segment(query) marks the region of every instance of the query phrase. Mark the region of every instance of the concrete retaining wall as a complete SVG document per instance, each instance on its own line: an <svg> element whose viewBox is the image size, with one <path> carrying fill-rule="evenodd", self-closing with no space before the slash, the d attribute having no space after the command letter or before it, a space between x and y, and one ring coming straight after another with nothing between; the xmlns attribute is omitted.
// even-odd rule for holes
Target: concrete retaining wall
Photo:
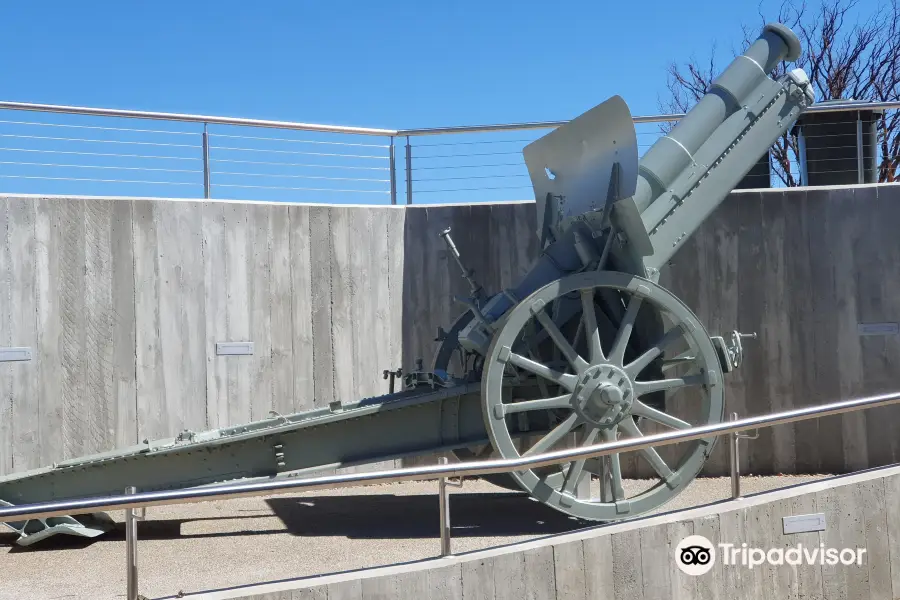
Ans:
<svg viewBox="0 0 900 600"><path fill-rule="evenodd" d="M403 287L402 210L151 200L5 198L0 205L0 345L29 346L35 351L33 361L0 364L0 474L47 465L53 461L176 434L184 429L203 430L264 418L270 410L287 413L387 392L379 371L401 362L401 311ZM216 356L216 342L253 341L253 356Z"/></svg>
<svg viewBox="0 0 900 600"><path fill-rule="evenodd" d="M371 600L377 599L538 600L582 600L617 598L636 600L702 600L727 597L736 599L841 598L859 600L900 598L900 467L891 467L779 490L724 503L445 558L408 564L183 596L193 600ZM808 550L865 548L861 564L763 565L751 569L723 562L719 543L763 549L804 547ZM675 547L688 535L704 535L716 548L717 556L710 572L692 577L679 570L674 561ZM784 535L782 517L823 513L827 524L824 531Z"/></svg>
<svg viewBox="0 0 900 600"><path fill-rule="evenodd" d="M382 369L413 366L419 356L429 365L438 325L447 326L463 309L450 298L468 289L447 257L437 232L449 225L463 257L490 292L516 282L537 254L532 203L460 206L358 207L149 200L0 197L0 346L31 346L36 353L30 362L0 364L0 474L41 466L63 459L191 430L225 426L263 417L271 410L288 412L387 392ZM727 409L747 415L899 388L900 334L860 336L858 323L900 322L900 185L733 193L663 272L661 281L692 307L711 332L758 331L761 339L749 343L745 365L728 379ZM840 472L891 463L900 457L900 440L892 432L900 410L895 407L768 430L743 453L745 472ZM215 342L250 340L255 344L253 356L216 356ZM724 444L708 464L707 474L726 472ZM641 463L624 465L634 474L647 472Z"/></svg>
<svg viewBox="0 0 900 600"><path fill-rule="evenodd" d="M900 240L895 231L900 219L900 185L734 192L662 271L660 281L691 307L713 336L736 330L759 333L759 339L747 341L744 366L727 377L726 408L746 416L900 389L900 334L860 336L858 324L900 323ZM450 299L450 293L464 294L467 288L452 264L448 265L437 232L447 224L462 238L457 244L467 264L475 268L488 289L495 290L518 278L537 254L532 204L516 205L408 209L405 230L404 365L411 365L416 357L431 357L434 332L460 312ZM892 434L892 423L900 422L900 406L881 409L763 430L758 441L748 442L742 455L742 470L755 473L840 473L900 461L900 438ZM719 443L704 472L721 476L728 473L727 445ZM625 455L622 468L632 475L654 476L644 461Z"/></svg>

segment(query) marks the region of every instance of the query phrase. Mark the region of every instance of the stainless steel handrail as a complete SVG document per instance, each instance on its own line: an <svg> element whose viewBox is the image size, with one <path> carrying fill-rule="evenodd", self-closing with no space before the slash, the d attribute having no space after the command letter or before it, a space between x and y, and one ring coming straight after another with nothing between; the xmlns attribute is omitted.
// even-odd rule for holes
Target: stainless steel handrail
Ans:
<svg viewBox="0 0 900 600"><path fill-rule="evenodd" d="M409 136L418 136L463 133L478 133L489 132L546 129L559 127L568 121L547 121L545 122L532 122L505 124L498 124L474 126L456 126L400 130L398 135ZM641 116L632 116L634 124L665 122L674 121L684 117L684 112L674 114L665 114Z"/></svg>
<svg viewBox="0 0 900 600"><path fill-rule="evenodd" d="M283 494L301 490L319 490L367 484L389 483L448 477L466 477L509 472L558 464L571 461L713 437L728 434L900 403L900 392L871 396L713 424L578 448L572 448L521 458L465 462L452 465L433 465L402 469L328 476L291 480L279 480L131 494L40 503L0 508L0 523L75 514L190 503L274 494Z"/></svg>
<svg viewBox="0 0 900 600"><path fill-rule="evenodd" d="M0 109L95 116L144 119L202 124L203 198L212 198L212 188L207 125L214 124L303 131L390 137L388 156L390 167L389 191L391 204L397 204L398 169L395 162L394 137L406 137L405 158L406 204L413 204L413 160L410 139L417 136L553 129L568 121L555 121L401 129L370 128L218 116L58 105L21 102L0 101ZM876 111L900 107L900 102L838 101L814 105L807 112L830 112L871 110ZM680 120L685 114L658 114L632 117L635 124L670 122ZM860 183L865 180L862 152L859 152L857 170ZM268 186L272 189L318 191L329 191L321 189ZM17 177L25 179L57 179L49 177L14 175L2 175L2 177ZM172 184L164 181L120 181L117 183ZM262 188L266 186L229 184L220 184L224 187ZM861 145L862 122L857 116L858 137L857 146ZM428 190L421 190L426 193L442 191L457 192L466 190ZM352 192L371 192L367 190L329 190L331 191ZM806 163L802 159L800 167L805 179ZM499 189L528 188L523 185ZM73 181L78 180L73 178L61 178ZM175 185L191 185L179 182Z"/></svg>
<svg viewBox="0 0 900 600"><path fill-rule="evenodd" d="M543 129L558 127L568 121L555 121L424 128L398 129L370 128L284 121L176 113L99 108L19 102L0 101L0 109L99 116L231 125L320 132L383 136L420 136L429 135ZM852 102L818 103L807 109L807 113L852 111L861 109L876 110L900 109L900 101L870 102L866 101ZM633 117L634 123L649 123L674 121L682 118L685 114L659 114Z"/></svg>
<svg viewBox="0 0 900 600"><path fill-rule="evenodd" d="M405 136L416 136L463 133L475 133L499 131L544 129L559 127L568 121L548 121L546 122L534 122L472 126L456 126L399 130L398 135ZM879 110L900 109L900 101L871 102L867 101L825 103L814 105L806 110L805 113L833 112L841 112L863 110ZM668 122L675 121L684 117L685 113L664 114L637 116L632 117L634 124Z"/></svg>
<svg viewBox="0 0 900 600"><path fill-rule="evenodd" d="M383 136L393 136L397 134L397 130L320 124L312 124L284 121L241 118L161 112L112 109L0 101L0 109L110 117L133 118L139 119L231 125L318 132Z"/></svg>

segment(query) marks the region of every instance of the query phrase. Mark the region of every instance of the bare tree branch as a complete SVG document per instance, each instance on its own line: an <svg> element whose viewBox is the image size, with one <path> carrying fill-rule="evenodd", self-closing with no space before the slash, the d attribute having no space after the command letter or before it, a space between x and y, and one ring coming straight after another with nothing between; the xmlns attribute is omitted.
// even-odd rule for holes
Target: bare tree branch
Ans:
<svg viewBox="0 0 900 600"><path fill-rule="evenodd" d="M850 20L858 6L860 0L822 0L822 4L811 12L805 0L784 0L775 14L765 14L760 3L758 25L742 25L743 47L737 52L743 52L755 39L762 25L776 20L791 28L800 38L804 51L795 64L779 64L771 75L777 78L791 68L801 67L809 77L818 101L849 99L868 101L896 101L900 96L900 9L897 0L883 0L883 4L869 16L851 24ZM714 47L708 63L702 65L693 57L684 65L674 61L667 68L667 97L658 101L661 110L671 113L684 113L700 100L719 71ZM877 142L881 156L878 168L878 181L900 181L900 111L893 110L879 116L876 125ZM774 174L784 185L793 186L800 183L791 166L797 164L798 144L793 134L789 131L777 141L771 150ZM674 124L664 124L661 129L667 133Z"/></svg>

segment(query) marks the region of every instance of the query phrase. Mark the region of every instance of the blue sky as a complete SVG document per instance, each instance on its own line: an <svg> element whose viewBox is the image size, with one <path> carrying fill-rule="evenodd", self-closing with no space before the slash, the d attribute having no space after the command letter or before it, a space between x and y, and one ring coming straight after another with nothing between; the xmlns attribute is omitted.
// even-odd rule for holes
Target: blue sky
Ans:
<svg viewBox="0 0 900 600"><path fill-rule="evenodd" d="M642 2L424 2L402 1L370 2L215 2L159 0L152 2L5 2L0 10L0 98L6 100L222 115L393 128L570 119L616 93L624 96L634 114L657 113L657 96L665 91L665 70L669 61L705 56L716 41L725 62L741 37L740 23L759 23L757 3L695 0L689 4L646 0Z"/></svg>

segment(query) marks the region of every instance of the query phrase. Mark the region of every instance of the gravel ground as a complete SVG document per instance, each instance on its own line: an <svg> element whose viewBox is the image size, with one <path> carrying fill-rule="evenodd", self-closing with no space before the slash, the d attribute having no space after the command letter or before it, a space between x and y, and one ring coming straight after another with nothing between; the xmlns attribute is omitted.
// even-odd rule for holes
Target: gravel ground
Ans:
<svg viewBox="0 0 900 600"><path fill-rule="evenodd" d="M147 520L139 525L139 566L141 594L151 598L311 575L336 572L431 558L439 553L436 482L413 482L287 495L148 509ZM123 512L110 515L119 523L117 529L93 541L58 535L28 550L14 546L15 535L0 532L0 600L99 600L125 597L125 560ZM453 551L459 553L575 530L590 526L529 499L526 495L504 490L482 481L467 481L462 489L451 488ZM669 511L718 501L730 497L729 478L704 478L696 480L663 509ZM745 495L807 482L821 477L743 477L742 488ZM642 482L628 481L625 489L638 489Z"/></svg>

